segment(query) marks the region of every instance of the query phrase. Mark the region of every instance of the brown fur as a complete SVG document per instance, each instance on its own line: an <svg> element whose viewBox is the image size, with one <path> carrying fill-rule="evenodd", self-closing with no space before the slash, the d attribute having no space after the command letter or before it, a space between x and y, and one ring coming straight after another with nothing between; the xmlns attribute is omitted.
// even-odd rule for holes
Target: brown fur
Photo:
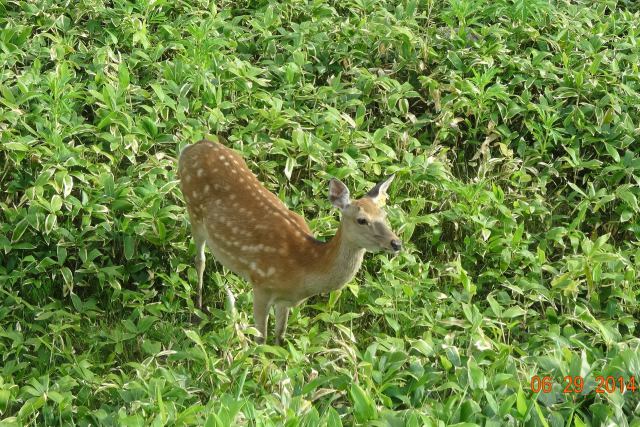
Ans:
<svg viewBox="0 0 640 427"><path fill-rule="evenodd" d="M363 244L355 244L355 239L361 239L359 226L340 227L333 239L326 243L316 240L302 217L288 209L279 198L267 190L249 169L241 156L219 143L201 141L184 149L179 160L180 184L187 206L197 251L196 262L199 278L199 306L202 306L202 287L204 264L204 247L206 243L219 262L251 283L254 289L254 313L257 327L266 338L266 320L270 305L276 305L276 334L279 341L284 331L289 308L312 295L340 288L353 277L360 266L366 245L373 245L385 250L391 241L397 238L384 223L384 214L370 197L354 201L343 212L343 218L358 214L377 222L371 224L371 235ZM355 232L355 238L348 238Z"/></svg>

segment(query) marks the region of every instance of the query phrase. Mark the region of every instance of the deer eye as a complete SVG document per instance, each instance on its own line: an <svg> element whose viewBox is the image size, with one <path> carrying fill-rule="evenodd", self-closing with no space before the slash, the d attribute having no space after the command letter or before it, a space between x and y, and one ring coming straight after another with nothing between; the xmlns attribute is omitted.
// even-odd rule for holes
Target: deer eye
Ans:
<svg viewBox="0 0 640 427"><path fill-rule="evenodd" d="M368 225L369 223L367 219L363 218L358 218L357 221L358 224L363 225Z"/></svg>

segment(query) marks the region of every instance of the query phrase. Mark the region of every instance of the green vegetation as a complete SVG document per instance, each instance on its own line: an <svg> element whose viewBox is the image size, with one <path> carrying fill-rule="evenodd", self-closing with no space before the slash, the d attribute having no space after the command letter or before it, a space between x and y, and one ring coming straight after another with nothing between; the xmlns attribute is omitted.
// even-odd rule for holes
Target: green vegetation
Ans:
<svg viewBox="0 0 640 427"><path fill-rule="evenodd" d="M633 0L422 0L284 1L52 0L0 2L0 425L246 425L569 426L640 425L640 144L640 11ZM223 134L270 189L307 218L321 239L334 233L338 216L325 197L331 176L341 178L359 196L384 174L396 173L389 205L391 223L407 244L400 256L368 255L363 270L341 293L315 298L293 311L285 347L253 345L250 286L209 260L206 275L206 314L194 309L196 277L186 214L176 179L176 154L186 144L213 133ZM637 391L595 393L597 375L637 379ZM237 296L238 318L228 318L221 282L229 283ZM552 377L553 390L533 394L529 385L534 375ZM583 393L562 393L567 375L585 377Z"/></svg>

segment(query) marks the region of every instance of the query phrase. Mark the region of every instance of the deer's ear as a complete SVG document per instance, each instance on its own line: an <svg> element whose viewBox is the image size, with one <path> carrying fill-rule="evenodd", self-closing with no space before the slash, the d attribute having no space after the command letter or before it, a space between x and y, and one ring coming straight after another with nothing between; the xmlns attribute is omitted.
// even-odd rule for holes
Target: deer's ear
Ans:
<svg viewBox="0 0 640 427"><path fill-rule="evenodd" d="M387 192L388 188L395 177L396 176L392 174L383 181L379 183L370 190L366 195L371 198L378 206L384 206L388 197L388 193Z"/></svg>
<svg viewBox="0 0 640 427"><path fill-rule="evenodd" d="M344 183L337 179L332 179L329 184L329 199L332 204L336 207L342 210L346 209L350 203L350 193L348 189Z"/></svg>

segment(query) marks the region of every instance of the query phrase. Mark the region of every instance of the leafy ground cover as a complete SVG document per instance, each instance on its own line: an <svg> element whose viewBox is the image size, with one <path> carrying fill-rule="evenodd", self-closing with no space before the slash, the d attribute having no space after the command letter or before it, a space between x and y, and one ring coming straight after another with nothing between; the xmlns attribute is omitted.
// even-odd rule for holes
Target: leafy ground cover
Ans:
<svg viewBox="0 0 640 427"><path fill-rule="evenodd" d="M561 426L640 425L640 390L596 392L598 375L640 379L640 205L640 14L634 0L454 0L254 1L0 0L0 425L254 425ZM326 185L331 176L342 178L359 195L386 173L396 173L389 208L391 221L407 245L398 257L369 256L356 280L339 294L315 298L292 312L287 346L254 346L249 285L208 261L205 297L209 315L193 308L196 280L186 214L176 180L176 153L186 144L216 132L226 136L267 186L307 219L323 239L335 231L337 216L326 199ZM221 282L229 283L238 299L238 316L232 320L225 310ZM581 393L564 393L566 376L583 376ZM553 387L532 393L531 380L537 375Z"/></svg>

